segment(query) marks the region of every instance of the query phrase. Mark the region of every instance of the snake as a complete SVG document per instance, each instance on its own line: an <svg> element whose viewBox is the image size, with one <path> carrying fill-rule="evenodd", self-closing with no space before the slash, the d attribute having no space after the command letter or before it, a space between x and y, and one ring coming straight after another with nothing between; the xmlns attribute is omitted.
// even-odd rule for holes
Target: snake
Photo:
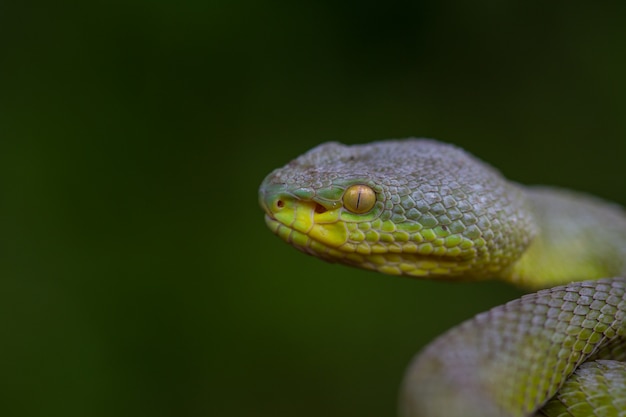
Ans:
<svg viewBox="0 0 626 417"><path fill-rule="evenodd" d="M626 416L626 215L620 206L583 193L556 187L523 185L506 179L498 170L457 146L430 139L390 139L353 146L327 141L268 174L260 185L258 197L269 229L296 249L324 260L386 274L433 280L459 281L501 280L528 291L525 295L479 314L446 331L416 354L406 371L400 388L398 414L403 417ZM421 320L435 320L438 312L425 310Z"/></svg>

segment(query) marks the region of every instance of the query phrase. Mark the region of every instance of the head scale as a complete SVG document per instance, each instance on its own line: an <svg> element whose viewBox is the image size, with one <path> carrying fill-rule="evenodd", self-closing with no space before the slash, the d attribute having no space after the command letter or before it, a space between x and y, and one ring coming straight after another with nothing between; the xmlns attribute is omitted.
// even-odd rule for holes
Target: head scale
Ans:
<svg viewBox="0 0 626 417"><path fill-rule="evenodd" d="M506 269L525 249L534 233L530 216L527 212L523 195L514 184L507 182L497 171L458 148L432 140L407 139L348 146L337 143L325 143L313 149L268 175L260 186L259 200L266 213L266 223L280 237L302 251L330 261L345 263L390 274L426 277L494 277Z"/></svg>

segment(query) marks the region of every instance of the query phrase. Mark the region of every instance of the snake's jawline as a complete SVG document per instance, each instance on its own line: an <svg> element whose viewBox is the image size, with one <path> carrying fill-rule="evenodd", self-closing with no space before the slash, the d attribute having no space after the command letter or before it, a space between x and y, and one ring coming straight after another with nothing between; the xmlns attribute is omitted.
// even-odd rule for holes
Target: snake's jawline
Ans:
<svg viewBox="0 0 626 417"><path fill-rule="evenodd" d="M402 252L391 252L371 254L363 254L344 251L339 247L333 248L311 237L280 222L269 215L266 215L266 222L271 230L284 241L303 253L319 258L330 263L340 263L360 268L384 273L388 275L398 275L424 279L435 279L445 281L475 281L484 277L477 277L467 272L474 265L473 258L465 258L457 256L424 255ZM413 269L403 272L398 268L394 270L385 267L393 262L397 264L413 265ZM306 243L303 245L297 242L298 238ZM449 271L453 267L459 270L456 272Z"/></svg>

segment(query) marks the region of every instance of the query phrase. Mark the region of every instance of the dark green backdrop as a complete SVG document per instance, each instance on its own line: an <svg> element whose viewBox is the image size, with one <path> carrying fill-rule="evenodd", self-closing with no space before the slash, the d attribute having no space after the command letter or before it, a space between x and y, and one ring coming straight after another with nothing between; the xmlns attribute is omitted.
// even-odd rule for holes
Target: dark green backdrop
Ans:
<svg viewBox="0 0 626 417"><path fill-rule="evenodd" d="M625 204L626 89L626 10L620 2L406 1L146 1L6 3L0 4L0 225L0 414L8 416L108 416L157 417L216 416L301 417L392 416L403 369L416 351L442 331L477 312L516 296L518 291L496 283L454 286L385 276L324 263L291 249L266 230L257 201L257 187L268 172L322 141L335 140L354 143L392 137L429 136L456 143L497 166L509 177L524 183L550 183L584 190Z"/></svg>

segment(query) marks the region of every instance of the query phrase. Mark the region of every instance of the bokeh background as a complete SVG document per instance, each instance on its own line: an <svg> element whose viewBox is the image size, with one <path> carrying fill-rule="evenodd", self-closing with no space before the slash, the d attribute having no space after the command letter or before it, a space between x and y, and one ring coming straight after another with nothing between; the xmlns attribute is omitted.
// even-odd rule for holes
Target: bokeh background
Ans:
<svg viewBox="0 0 626 417"><path fill-rule="evenodd" d="M317 144L329 140L356 143L394 137L425 136L456 143L496 166L509 177L522 183L548 183L579 189L625 204L626 98L626 4L621 2L421 1L159 1L3 2L0 6L0 208L2 233L0 256L0 413L7 416L257 417L394 416L397 391L404 368L414 353L441 332L475 313L519 295L519 291L498 283L456 285L409 280L324 263L293 250L266 230L257 201L257 187L267 173Z"/></svg>

